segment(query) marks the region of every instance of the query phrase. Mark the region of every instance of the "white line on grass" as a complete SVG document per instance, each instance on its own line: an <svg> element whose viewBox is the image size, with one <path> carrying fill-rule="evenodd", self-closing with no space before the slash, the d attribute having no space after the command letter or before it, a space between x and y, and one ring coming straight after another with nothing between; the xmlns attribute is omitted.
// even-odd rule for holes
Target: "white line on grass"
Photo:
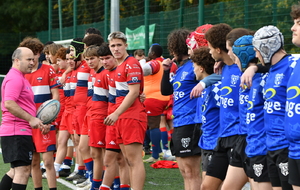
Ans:
<svg viewBox="0 0 300 190"><path fill-rule="evenodd" d="M57 181L62 184L71 189L76 189L77 187L71 183L67 182L67 181L60 178L58 178Z"/></svg>

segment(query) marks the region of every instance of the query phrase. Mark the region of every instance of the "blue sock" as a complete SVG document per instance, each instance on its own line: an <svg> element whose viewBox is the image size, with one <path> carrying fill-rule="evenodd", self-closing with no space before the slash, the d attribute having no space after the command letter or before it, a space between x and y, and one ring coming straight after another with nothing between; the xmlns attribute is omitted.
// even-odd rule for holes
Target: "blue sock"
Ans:
<svg viewBox="0 0 300 190"><path fill-rule="evenodd" d="M128 185L121 184L120 187L121 187L120 190L130 190L130 186Z"/></svg>
<svg viewBox="0 0 300 190"><path fill-rule="evenodd" d="M93 179L92 184L92 185L91 189L94 190L99 190L102 183L102 179L98 180L99 179Z"/></svg>
<svg viewBox="0 0 300 190"><path fill-rule="evenodd" d="M163 148L164 150L168 150L168 146L169 148L168 143L168 132L166 131L162 131L161 129L161 137Z"/></svg>
<svg viewBox="0 0 300 190"><path fill-rule="evenodd" d="M120 190L120 180L119 176L118 176L114 178L113 186L113 190Z"/></svg>
<svg viewBox="0 0 300 190"><path fill-rule="evenodd" d="M65 157L64 161L63 162L64 164L71 167L72 162L72 158L68 157Z"/></svg>
<svg viewBox="0 0 300 190"><path fill-rule="evenodd" d="M155 129L150 130L150 136L152 144L152 157L156 159L158 159L159 155L159 154L162 150L161 149L160 143L161 139L161 132L159 128L155 128Z"/></svg>
<svg viewBox="0 0 300 190"><path fill-rule="evenodd" d="M146 148L150 148L150 141L151 143L150 135L150 131L148 128L146 131L144 142L144 147Z"/></svg>
<svg viewBox="0 0 300 190"><path fill-rule="evenodd" d="M78 174L84 176L85 174L85 167L83 166L79 166L78 169Z"/></svg>
<svg viewBox="0 0 300 190"><path fill-rule="evenodd" d="M91 182L93 181L93 160L94 159L91 158L83 160L87 170L88 176L89 177Z"/></svg>

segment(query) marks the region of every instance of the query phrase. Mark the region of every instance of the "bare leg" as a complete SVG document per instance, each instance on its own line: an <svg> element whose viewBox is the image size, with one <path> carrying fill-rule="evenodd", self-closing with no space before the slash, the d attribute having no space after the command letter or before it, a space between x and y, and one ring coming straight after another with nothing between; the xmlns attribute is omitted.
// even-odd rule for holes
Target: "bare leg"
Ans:
<svg viewBox="0 0 300 190"><path fill-rule="evenodd" d="M33 156L31 167L32 171L31 171L33 183L35 188L43 187L42 186L42 174L40 168L40 153L35 152L34 151Z"/></svg>
<svg viewBox="0 0 300 190"><path fill-rule="evenodd" d="M248 180L248 178L244 171L244 169L240 167L236 167L229 165L228 168L225 180L224 179L224 183L222 187L222 190L240 190L245 184Z"/></svg>
<svg viewBox="0 0 300 190"><path fill-rule="evenodd" d="M56 172L54 168L53 151L48 152L42 153L42 155L44 163L46 170L48 185L49 188L55 188L56 186Z"/></svg>

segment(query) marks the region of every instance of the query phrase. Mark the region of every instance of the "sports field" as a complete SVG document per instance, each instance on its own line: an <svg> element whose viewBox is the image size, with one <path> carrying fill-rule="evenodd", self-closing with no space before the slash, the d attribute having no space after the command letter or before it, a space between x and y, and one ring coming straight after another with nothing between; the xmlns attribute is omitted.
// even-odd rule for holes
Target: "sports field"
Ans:
<svg viewBox="0 0 300 190"><path fill-rule="evenodd" d="M183 182L182 178L178 169L154 169L147 163L145 163L146 173L146 180L144 188L144 190L180 190L184 189ZM58 181L58 190L76 190L76 187L72 184L64 180L64 178L59 178ZM9 168L9 164L4 164L2 158L2 154L0 154L0 175L1 179L4 174ZM34 189L32 181L30 177L29 182L27 188L28 190L32 190ZM44 189L48 189L47 183L46 179L43 179L43 185ZM150 156L146 156L146 158L148 157Z"/></svg>

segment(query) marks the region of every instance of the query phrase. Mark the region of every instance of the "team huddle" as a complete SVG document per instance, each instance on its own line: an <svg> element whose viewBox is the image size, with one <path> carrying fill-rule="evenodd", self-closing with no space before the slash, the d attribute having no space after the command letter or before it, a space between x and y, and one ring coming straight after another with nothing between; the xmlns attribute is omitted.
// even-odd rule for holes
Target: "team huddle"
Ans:
<svg viewBox="0 0 300 190"><path fill-rule="evenodd" d="M49 190L57 190L56 179L60 176L65 176L67 180L77 183L77 189L126 190L143 190L146 175L142 156L145 137L148 128L152 147L152 156L144 162L155 162L159 160L161 135L159 128L162 114L166 113L166 107L172 107L172 113L168 120L172 122L173 131L170 146L171 152L176 158L184 183L185 190L228 189L240 190L248 181L254 190L281 190L300 189L300 156L299 113L300 97L298 67L300 70L300 58L289 54L284 49L284 37L276 26L265 26L255 31L243 28L232 29L229 25L223 23L214 25L207 24L200 26L193 32L183 29L175 30L168 35L168 49L173 59L162 59L162 47L158 44L154 44L150 47L147 61L139 61L127 53L127 38L122 32L113 32L107 36L108 44L99 33L87 30L84 38L74 38L68 49L54 43L45 46L36 38L26 37L12 55L13 64L2 84L2 123L0 128L1 144L4 162L11 164L11 168L3 177L0 183L0 190L25 190L30 174L33 180L35 190L42 190L42 178L47 178ZM60 100L61 110L54 122L46 125L36 117L36 111L42 103L50 99ZM292 42L300 48L300 4L292 6L291 16L294 21ZM76 154L75 168L72 174L70 170L74 148ZM42 155L44 174L39 168ZM45 53L46 58L39 61L41 53ZM75 148L67 146L70 138ZM42 63L48 59L51 65Z"/></svg>

